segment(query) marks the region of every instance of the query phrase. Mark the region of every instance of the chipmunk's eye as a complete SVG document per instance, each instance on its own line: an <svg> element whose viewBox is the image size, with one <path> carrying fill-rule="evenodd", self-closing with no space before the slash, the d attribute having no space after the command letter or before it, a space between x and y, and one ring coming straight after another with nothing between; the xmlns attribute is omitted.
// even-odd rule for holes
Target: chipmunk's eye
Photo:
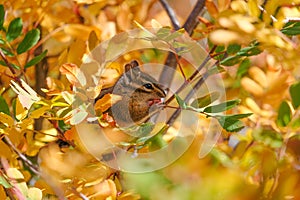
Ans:
<svg viewBox="0 0 300 200"><path fill-rule="evenodd" d="M147 83L143 85L146 89L153 89L153 88L152 84L148 83Z"/></svg>

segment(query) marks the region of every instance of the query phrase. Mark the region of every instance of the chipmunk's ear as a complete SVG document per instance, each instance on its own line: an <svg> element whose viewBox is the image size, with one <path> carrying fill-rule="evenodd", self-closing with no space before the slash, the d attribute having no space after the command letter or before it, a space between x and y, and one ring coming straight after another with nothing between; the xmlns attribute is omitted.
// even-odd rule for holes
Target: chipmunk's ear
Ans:
<svg viewBox="0 0 300 200"><path fill-rule="evenodd" d="M130 81L138 79L140 76L141 72L138 66L139 66L139 63L135 60L134 60L129 63L125 65L125 75L124 73L126 83L129 83Z"/></svg>
<svg viewBox="0 0 300 200"><path fill-rule="evenodd" d="M134 60L129 63L125 65L125 73L132 69L133 69L139 66L139 63L135 60Z"/></svg>

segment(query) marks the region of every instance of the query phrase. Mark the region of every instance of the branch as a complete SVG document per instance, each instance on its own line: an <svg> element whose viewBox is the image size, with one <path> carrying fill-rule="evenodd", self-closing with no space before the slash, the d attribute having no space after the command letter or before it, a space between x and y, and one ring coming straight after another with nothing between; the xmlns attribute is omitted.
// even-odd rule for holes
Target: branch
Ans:
<svg viewBox="0 0 300 200"><path fill-rule="evenodd" d="M7 193L9 197L13 200L15 200L17 198L19 200L26 200L26 198L23 194L20 189L17 185L17 181L14 178L10 177L10 183L12 186L12 187L7 189ZM0 170L3 168L5 171L6 172L10 167L8 162L6 158L2 157L0 157L0 162L1 160L0 167L1 167ZM3 173L2 171L1 173Z"/></svg>
<svg viewBox="0 0 300 200"><path fill-rule="evenodd" d="M205 0L198 0L195 5L195 6L182 27L184 28L189 35L191 35L195 27L197 26L198 22L199 22L197 17L200 13L204 7L205 3ZM170 87L170 83L172 82L172 78L174 77L174 70L171 71L166 68L164 68L161 73L159 78L159 82L167 87ZM170 52L165 63L165 65L174 69L176 69L177 63L175 54Z"/></svg>
<svg viewBox="0 0 300 200"><path fill-rule="evenodd" d="M184 98L185 103L186 102L188 101L193 97L194 91L197 91L203 83L204 83L208 76L208 73L205 73L197 82L193 88L193 90L189 91L188 95ZM179 115L181 111L180 107L179 109L178 107L176 110L171 116L167 122L167 123L169 126L170 127L175 121Z"/></svg>
<svg viewBox="0 0 300 200"><path fill-rule="evenodd" d="M197 17L200 13L204 7L205 5L205 0L198 0L195 5L195 6L189 16L185 23L184 22L183 28L191 35L194 29L197 25L199 22Z"/></svg>
<svg viewBox="0 0 300 200"><path fill-rule="evenodd" d="M13 149L13 150L24 162L32 171L33 172L38 175L40 174L40 173L37 166L33 164L30 160L29 161L25 155L24 155L18 150L7 136L4 136L2 140L10 147Z"/></svg>
<svg viewBox="0 0 300 200"><path fill-rule="evenodd" d="M180 25L178 19L177 19L174 11L167 1L165 0L160 0L160 4L161 3L163 7L166 11L171 21L172 25L176 31L177 30L180 29Z"/></svg>
<svg viewBox="0 0 300 200"><path fill-rule="evenodd" d="M0 48L0 55L1 57L4 61L14 76L15 74L16 76L16 72L12 65L10 64L2 50Z"/></svg>
<svg viewBox="0 0 300 200"><path fill-rule="evenodd" d="M179 87L175 93L176 94L177 94L183 90L198 74L203 68L211 58L210 54L212 54L216 48L218 46L213 46L209 53L201 64L187 80ZM171 102L175 97L175 95L172 95L166 102L165 100L165 104L167 104Z"/></svg>

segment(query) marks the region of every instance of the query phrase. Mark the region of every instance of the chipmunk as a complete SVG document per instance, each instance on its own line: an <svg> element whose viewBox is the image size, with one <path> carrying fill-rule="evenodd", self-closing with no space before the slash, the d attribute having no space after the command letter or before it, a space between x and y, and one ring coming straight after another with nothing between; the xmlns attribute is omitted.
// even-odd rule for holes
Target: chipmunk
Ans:
<svg viewBox="0 0 300 200"><path fill-rule="evenodd" d="M148 119L150 115L158 109L158 104L162 103L162 99L166 97L166 93L153 77L141 71L138 62L135 60L125 65L125 73L121 75L117 82L113 87L102 90L99 95L95 100L95 102L106 94L109 93L120 95L123 99L112 105L112 106L108 111L109 115L111 115L120 127L126 127L138 123L142 122Z"/></svg>

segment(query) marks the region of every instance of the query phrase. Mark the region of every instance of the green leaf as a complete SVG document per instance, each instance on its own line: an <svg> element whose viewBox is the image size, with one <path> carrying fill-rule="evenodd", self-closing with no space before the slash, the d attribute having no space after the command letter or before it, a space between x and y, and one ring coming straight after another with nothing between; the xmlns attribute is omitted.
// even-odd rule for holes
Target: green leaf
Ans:
<svg viewBox="0 0 300 200"><path fill-rule="evenodd" d="M209 68L207 74L208 72L208 75L218 74L226 71L225 70L225 69L219 65L214 65L214 66Z"/></svg>
<svg viewBox="0 0 300 200"><path fill-rule="evenodd" d="M217 100L220 96L219 92L212 92L208 94L199 98L195 99L191 104L192 107L198 108L202 108L209 105L210 104Z"/></svg>
<svg viewBox="0 0 300 200"><path fill-rule="evenodd" d="M162 39L162 40L169 36L171 31L170 30L169 28L160 28L157 32L156 34L157 38Z"/></svg>
<svg viewBox="0 0 300 200"><path fill-rule="evenodd" d="M288 22L283 28L281 31L283 33L290 36L296 35L300 34L300 22Z"/></svg>
<svg viewBox="0 0 300 200"><path fill-rule="evenodd" d="M3 30L3 25L4 23L5 13L4 7L1 3L0 5L0 30Z"/></svg>
<svg viewBox="0 0 300 200"><path fill-rule="evenodd" d="M234 107L240 103L240 100L238 99L236 100L232 100L225 102L215 105L211 106L205 108L204 111L206 113L217 113L225 111L230 109Z"/></svg>
<svg viewBox="0 0 300 200"><path fill-rule="evenodd" d="M15 64L11 63L10 64L11 66L16 69L20 70L20 67ZM7 64L2 60L0 60L0 65L8 67L7 66Z"/></svg>
<svg viewBox="0 0 300 200"><path fill-rule="evenodd" d="M278 148L282 146L283 142L283 138L280 133L276 132L272 130L268 130L258 129L254 131L253 131L252 135L255 140L263 143L264 144L273 148Z"/></svg>
<svg viewBox="0 0 300 200"><path fill-rule="evenodd" d="M66 131L70 129L71 127L71 125L67 124L62 120L58 120L58 125L61 130L65 132Z"/></svg>
<svg viewBox="0 0 300 200"><path fill-rule="evenodd" d="M242 58L241 56L237 55L233 56L231 56L226 58L220 62L221 65L228 66L232 66L240 62Z"/></svg>
<svg viewBox="0 0 300 200"><path fill-rule="evenodd" d="M227 53L230 54L234 54L240 51L241 47L241 45L237 44L232 44L228 46L227 49Z"/></svg>
<svg viewBox="0 0 300 200"><path fill-rule="evenodd" d="M300 118L296 118L294 119L289 123L291 123L290 126L291 127L294 129L298 129L300 126Z"/></svg>
<svg viewBox="0 0 300 200"><path fill-rule="evenodd" d="M215 50L216 53L219 53L224 51L225 49L225 47L223 46L217 46Z"/></svg>
<svg viewBox="0 0 300 200"><path fill-rule="evenodd" d="M290 86L289 90L292 101L293 106L296 110L299 107L300 103L300 82L296 83Z"/></svg>
<svg viewBox="0 0 300 200"><path fill-rule="evenodd" d="M172 33L164 39L165 41L169 42L169 41L179 37L182 36L185 31L184 28L182 28Z"/></svg>
<svg viewBox="0 0 300 200"><path fill-rule="evenodd" d="M10 22L7 33L6 37L9 42L12 41L17 38L21 34L23 27L22 19L20 18L16 18Z"/></svg>
<svg viewBox="0 0 300 200"><path fill-rule="evenodd" d="M0 44L2 44L2 45L6 43L3 39L0 38Z"/></svg>
<svg viewBox="0 0 300 200"><path fill-rule="evenodd" d="M46 49L45 51L41 53L41 54L37 56L32 59L27 63L26 64L24 67L25 69L38 63L45 57L48 51Z"/></svg>
<svg viewBox="0 0 300 200"><path fill-rule="evenodd" d="M40 37L40 33L39 29L33 29L27 32L27 33L21 42L18 46L17 49L17 53L20 54L25 52L30 49L36 44L37 44L38 41Z"/></svg>
<svg viewBox="0 0 300 200"><path fill-rule="evenodd" d="M224 166L229 167L233 167L234 165L230 157L224 152L216 148L213 148L210 153L213 157L214 158L220 163Z"/></svg>
<svg viewBox="0 0 300 200"><path fill-rule="evenodd" d="M288 125L288 124L291 120L292 114L291 115L291 110L287 102L285 101L283 101L280 106L278 111L277 122L278 126L284 127Z"/></svg>
<svg viewBox="0 0 300 200"><path fill-rule="evenodd" d="M13 186L2 176L0 176L0 185L1 185L5 188L10 188Z"/></svg>
<svg viewBox="0 0 300 200"><path fill-rule="evenodd" d="M10 115L9 107L5 100L1 95L0 97L0 112L2 112L8 115Z"/></svg>
<svg viewBox="0 0 300 200"><path fill-rule="evenodd" d="M262 52L261 51L257 46L249 46L251 47L246 47L240 50L237 54L239 56L251 56L256 55Z"/></svg>
<svg viewBox="0 0 300 200"><path fill-rule="evenodd" d="M177 102L178 104L181 108L186 109L187 107L187 106L183 99L182 99L176 94L174 94Z"/></svg>
<svg viewBox="0 0 300 200"><path fill-rule="evenodd" d="M9 50L5 48L1 47L0 49L1 49L3 53L7 56L12 57L14 56L14 53L13 53Z"/></svg>
<svg viewBox="0 0 300 200"><path fill-rule="evenodd" d="M238 70L237 71L237 77L241 77L247 73L249 68L250 68L251 64L251 61L247 58L248 59L244 59L239 66Z"/></svg>
<svg viewBox="0 0 300 200"><path fill-rule="evenodd" d="M231 132L236 132L240 130L245 127L244 126L243 123L237 118L235 117L237 116L218 116L217 119L220 124L226 131Z"/></svg>

